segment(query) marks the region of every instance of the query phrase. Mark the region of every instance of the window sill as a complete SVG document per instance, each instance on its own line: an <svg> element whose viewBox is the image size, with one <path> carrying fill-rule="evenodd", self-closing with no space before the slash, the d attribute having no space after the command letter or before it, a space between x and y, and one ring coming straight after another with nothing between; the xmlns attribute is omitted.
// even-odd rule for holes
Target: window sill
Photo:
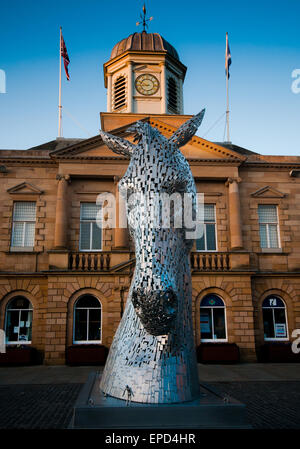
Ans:
<svg viewBox="0 0 300 449"><path fill-rule="evenodd" d="M283 253L283 252L282 248L262 248L260 252L261 253Z"/></svg>
<svg viewBox="0 0 300 449"><path fill-rule="evenodd" d="M102 249L92 250L81 250L81 249L77 252L82 253L100 253L104 251Z"/></svg>
<svg viewBox="0 0 300 449"><path fill-rule="evenodd" d="M269 338L271 339L265 338L264 341L267 342L288 342L289 340L289 338Z"/></svg>
<svg viewBox="0 0 300 449"><path fill-rule="evenodd" d="M201 343L228 343L228 340L226 339L201 339Z"/></svg>
<svg viewBox="0 0 300 449"><path fill-rule="evenodd" d="M11 247L10 250L5 252L5 254L16 254L20 253L24 254L38 254L42 252L40 251L35 251L33 247Z"/></svg>
<svg viewBox="0 0 300 449"><path fill-rule="evenodd" d="M216 253L219 251L217 250L197 250L196 248L195 252L200 253Z"/></svg>

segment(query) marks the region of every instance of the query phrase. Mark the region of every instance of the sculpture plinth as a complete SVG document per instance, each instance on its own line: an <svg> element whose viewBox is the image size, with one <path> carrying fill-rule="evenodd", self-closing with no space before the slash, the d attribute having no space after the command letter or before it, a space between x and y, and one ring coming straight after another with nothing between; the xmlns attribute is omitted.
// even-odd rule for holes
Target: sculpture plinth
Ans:
<svg viewBox="0 0 300 449"><path fill-rule="evenodd" d="M170 404L140 403L136 402L126 403L126 401L107 396L99 391L99 373L91 373L88 380L81 391L74 408L73 416L69 427L77 429L190 429L247 429L251 428L248 422L245 405L228 396L224 402L223 396L208 385L200 385L200 393L198 398L192 401Z"/></svg>

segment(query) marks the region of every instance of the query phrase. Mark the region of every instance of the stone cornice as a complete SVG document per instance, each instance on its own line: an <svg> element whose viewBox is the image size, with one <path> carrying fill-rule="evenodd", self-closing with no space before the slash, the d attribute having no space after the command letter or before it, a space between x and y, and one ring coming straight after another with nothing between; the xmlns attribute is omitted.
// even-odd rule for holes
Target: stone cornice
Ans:
<svg viewBox="0 0 300 449"><path fill-rule="evenodd" d="M11 165L11 163L19 165L24 164L36 164L57 165L57 163L55 160L48 158L50 159L42 158L24 157L20 158L12 157L2 157L4 158L0 158L0 163L4 163L4 164L9 162Z"/></svg>
<svg viewBox="0 0 300 449"><path fill-rule="evenodd" d="M275 161L277 162L267 161L245 161L243 165L248 168L270 168L289 169L295 169L300 168L300 161L298 162L281 162Z"/></svg>
<svg viewBox="0 0 300 449"><path fill-rule="evenodd" d="M191 163L191 165L197 165L197 163L200 165L206 164L207 165L225 165L238 166L240 165L239 161L231 159L207 159L201 158L203 159L190 158L186 157L187 161Z"/></svg>

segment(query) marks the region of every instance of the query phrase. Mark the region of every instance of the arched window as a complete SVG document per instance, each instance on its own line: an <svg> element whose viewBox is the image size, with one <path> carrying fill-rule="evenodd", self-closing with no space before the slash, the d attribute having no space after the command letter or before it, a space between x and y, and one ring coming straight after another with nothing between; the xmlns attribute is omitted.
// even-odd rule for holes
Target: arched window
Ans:
<svg viewBox="0 0 300 449"><path fill-rule="evenodd" d="M270 296L265 298L262 305L263 314L264 332L264 338L266 341L271 340L286 340L288 337L287 323L286 314L286 308L285 304L282 299L276 296Z"/></svg>
<svg viewBox="0 0 300 449"><path fill-rule="evenodd" d="M223 301L218 295L211 294L204 297L201 302L200 307L200 321L201 337L201 341L212 341L216 342L221 341L226 341L227 337L226 328L226 319L225 306Z"/></svg>
<svg viewBox="0 0 300 449"><path fill-rule="evenodd" d="M167 87L168 91L168 108L171 112L178 113L178 94L177 85L175 80L173 77L169 77L168 79L168 83Z"/></svg>
<svg viewBox="0 0 300 449"><path fill-rule="evenodd" d="M119 76L121 77L118 77L114 84L114 110L122 109L122 108L126 106L126 78L123 76Z"/></svg>
<svg viewBox="0 0 300 449"><path fill-rule="evenodd" d="M32 306L29 300L22 296L18 296L10 300L6 308L6 318L5 323L6 343L8 344L30 344L32 337L32 317L33 311Z"/></svg>
<svg viewBox="0 0 300 449"><path fill-rule="evenodd" d="M98 299L91 295L84 295L78 299L75 305L74 310L74 322L73 343L77 344L100 343L102 338L101 331L101 322L102 324L101 315L101 304Z"/></svg>

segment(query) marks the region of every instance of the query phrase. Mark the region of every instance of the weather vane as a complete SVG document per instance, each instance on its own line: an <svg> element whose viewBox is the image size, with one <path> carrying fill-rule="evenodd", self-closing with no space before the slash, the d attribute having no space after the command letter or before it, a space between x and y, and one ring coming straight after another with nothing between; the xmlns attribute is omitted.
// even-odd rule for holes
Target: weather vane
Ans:
<svg viewBox="0 0 300 449"><path fill-rule="evenodd" d="M148 28L148 26L147 22L152 21L153 19L152 15L149 19L146 19L146 9L145 4L144 2L143 9L143 14L140 14L141 20L140 22L136 22L136 26L143 25L143 32L144 30L146 33L146 28Z"/></svg>

